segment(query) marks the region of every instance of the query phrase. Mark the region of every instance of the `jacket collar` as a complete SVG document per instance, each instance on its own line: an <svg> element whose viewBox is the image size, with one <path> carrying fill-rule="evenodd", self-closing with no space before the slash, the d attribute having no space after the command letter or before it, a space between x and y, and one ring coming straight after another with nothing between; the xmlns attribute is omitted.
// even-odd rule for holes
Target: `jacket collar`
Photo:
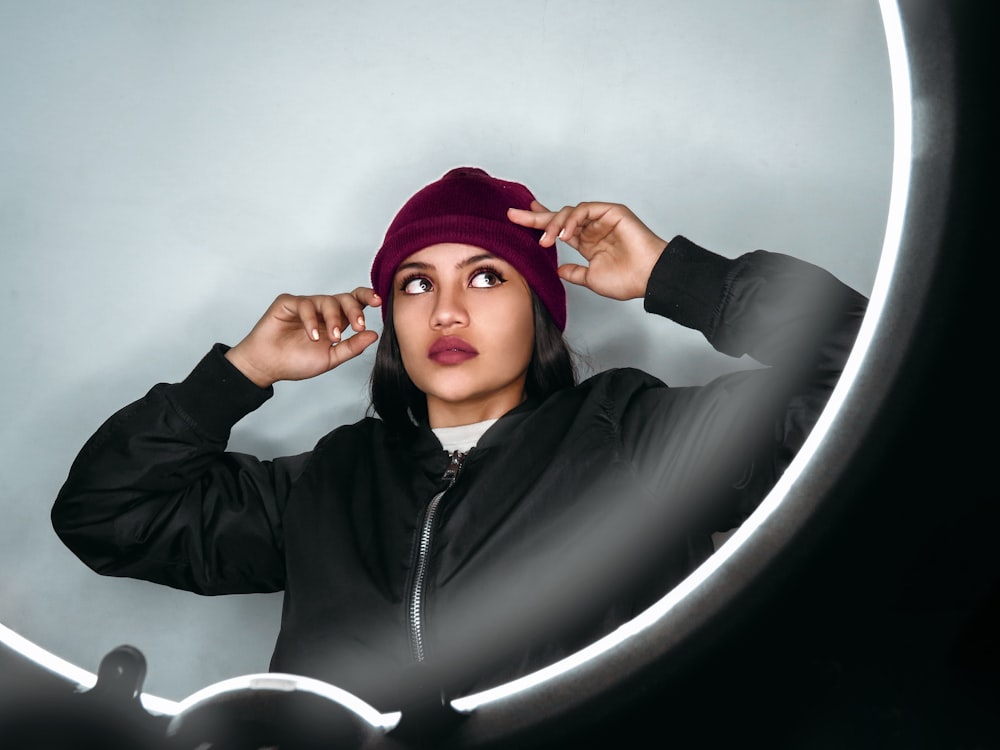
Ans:
<svg viewBox="0 0 1000 750"><path fill-rule="evenodd" d="M538 406L537 400L528 399L506 413L483 434L474 450L490 448L503 443L510 436L520 423L532 413ZM417 423L415 432L408 442L411 455L418 460L428 460L434 454L444 454L440 442L426 423Z"/></svg>

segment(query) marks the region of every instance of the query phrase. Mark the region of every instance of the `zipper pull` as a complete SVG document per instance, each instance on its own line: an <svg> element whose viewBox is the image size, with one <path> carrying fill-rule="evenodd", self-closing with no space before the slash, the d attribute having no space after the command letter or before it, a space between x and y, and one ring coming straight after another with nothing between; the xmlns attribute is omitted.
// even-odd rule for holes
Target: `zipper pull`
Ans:
<svg viewBox="0 0 1000 750"><path fill-rule="evenodd" d="M455 482L462 467L463 462L467 454L457 451L451 452L449 465L443 475L442 479L447 480L453 484Z"/></svg>

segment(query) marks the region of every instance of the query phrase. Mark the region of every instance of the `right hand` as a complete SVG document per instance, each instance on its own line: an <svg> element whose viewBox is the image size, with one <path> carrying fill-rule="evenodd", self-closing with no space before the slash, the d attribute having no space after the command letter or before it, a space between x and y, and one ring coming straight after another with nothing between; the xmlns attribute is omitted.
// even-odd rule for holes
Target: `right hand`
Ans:
<svg viewBox="0 0 1000 750"><path fill-rule="evenodd" d="M509 209L508 218L519 225L544 231L539 243L544 247L552 247L558 238L580 253L588 264L566 263L559 265L558 274L565 281L585 287L603 296L618 300L642 298L645 294L649 278L667 243L653 232L626 205L598 202L584 202L552 212L537 201L533 201L530 209Z"/></svg>
<svg viewBox="0 0 1000 750"><path fill-rule="evenodd" d="M303 380L329 371L360 354L377 339L377 333L366 329L363 308L380 306L382 301L372 288L358 287L353 292L330 295L299 296L287 294L279 295L247 336L225 354L228 360L259 387L267 387L280 380ZM348 327L356 331L354 336L343 338Z"/></svg>

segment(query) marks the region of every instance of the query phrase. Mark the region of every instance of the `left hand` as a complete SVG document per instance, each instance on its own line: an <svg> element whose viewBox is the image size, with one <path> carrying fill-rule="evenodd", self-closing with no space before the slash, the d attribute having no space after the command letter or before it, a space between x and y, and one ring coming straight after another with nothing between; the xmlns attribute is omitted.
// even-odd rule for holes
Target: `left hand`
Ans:
<svg viewBox="0 0 1000 750"><path fill-rule="evenodd" d="M651 271L667 244L644 224L625 205L596 202L585 202L553 212L534 200L530 210L510 208L508 218L519 225L545 231L539 244L549 248L559 239L578 251L589 265L570 263L561 265L558 270L560 277L571 283L587 287L596 293L613 299L624 300L644 297Z"/></svg>

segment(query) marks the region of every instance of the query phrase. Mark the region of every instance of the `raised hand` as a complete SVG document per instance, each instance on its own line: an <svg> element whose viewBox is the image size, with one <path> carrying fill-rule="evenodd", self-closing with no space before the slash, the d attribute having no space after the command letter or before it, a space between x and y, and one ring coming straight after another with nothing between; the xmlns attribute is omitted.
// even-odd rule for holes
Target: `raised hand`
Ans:
<svg viewBox="0 0 1000 750"><path fill-rule="evenodd" d="M372 288L359 287L352 292L330 295L299 296L287 294L279 295L247 336L225 355L242 373L259 386L266 387L282 380L302 380L327 372L360 354L377 339L377 333L366 329L364 311L365 306L380 307L381 300ZM343 338L348 328L355 330L355 335Z"/></svg>
<svg viewBox="0 0 1000 750"><path fill-rule="evenodd" d="M613 299L624 300L643 297L651 271L667 243L655 234L624 205L598 202L585 202L553 212L534 200L530 210L510 208L508 212L510 220L520 225L545 231L539 244L550 248L558 238L580 253L588 265L569 263L561 265L558 270L560 277L569 282L589 288L596 293Z"/></svg>

